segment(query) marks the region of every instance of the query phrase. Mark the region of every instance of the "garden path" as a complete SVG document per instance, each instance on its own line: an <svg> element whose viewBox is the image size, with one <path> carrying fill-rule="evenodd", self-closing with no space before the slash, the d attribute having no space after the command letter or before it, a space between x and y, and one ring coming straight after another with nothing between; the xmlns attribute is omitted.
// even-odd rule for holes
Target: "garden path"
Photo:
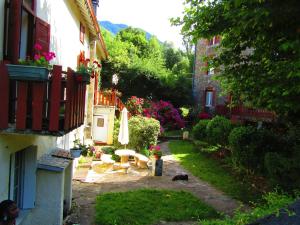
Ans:
<svg viewBox="0 0 300 225"><path fill-rule="evenodd" d="M200 180L181 167L171 154L168 146L168 142L164 142L160 144L163 154L163 176L159 177L153 177L148 170L143 169L130 169L127 174L114 172L108 173L98 174L85 168L76 171L73 182L73 198L79 207L80 215L80 225L93 225L93 216L96 214L94 209L95 205L96 195L108 192L117 192L143 188L149 188L172 189L189 191L200 199L213 207L218 211L227 214L232 215L235 209L239 207L240 203L224 194L220 191L205 182ZM172 181L173 176L184 173L189 175L189 181ZM190 222L170 223L162 221L158 224L173 225L188 225L196 222Z"/></svg>

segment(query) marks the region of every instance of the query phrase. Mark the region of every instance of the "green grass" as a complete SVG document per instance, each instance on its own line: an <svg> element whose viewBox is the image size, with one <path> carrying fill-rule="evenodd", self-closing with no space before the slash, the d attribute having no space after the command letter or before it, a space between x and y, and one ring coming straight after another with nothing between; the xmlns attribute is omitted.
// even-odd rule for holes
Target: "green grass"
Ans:
<svg viewBox="0 0 300 225"><path fill-rule="evenodd" d="M209 183L225 193L230 196L245 203L258 200L261 196L261 193L257 193L252 187L250 182L246 181L242 181L231 171L226 167L217 161L213 159L208 157L205 153L199 151L191 142L185 141L173 141L168 144L172 153L182 166L189 171L195 176Z"/></svg>
<svg viewBox="0 0 300 225"><path fill-rule="evenodd" d="M218 213L212 208L203 203L191 194L183 191L162 190L144 189L126 192L108 193L97 196L96 205L96 216L95 220L97 225L139 225L156 224L160 221L187 221L214 218L219 218Z"/></svg>
<svg viewBox="0 0 300 225"><path fill-rule="evenodd" d="M182 136L183 131L181 130L166 130L165 132L164 130L163 136L167 137L170 136Z"/></svg>

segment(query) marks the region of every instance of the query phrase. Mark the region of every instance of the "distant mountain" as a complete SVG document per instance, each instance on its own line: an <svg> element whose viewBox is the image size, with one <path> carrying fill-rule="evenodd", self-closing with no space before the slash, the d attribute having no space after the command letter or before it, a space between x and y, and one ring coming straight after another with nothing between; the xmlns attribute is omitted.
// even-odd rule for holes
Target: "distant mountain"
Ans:
<svg viewBox="0 0 300 225"><path fill-rule="evenodd" d="M129 25L123 24L116 24L112 23L109 21L98 21L98 23L99 23L102 28L103 26L106 30L110 31L113 35L116 35L119 31L124 29L128 27L129 27ZM146 38L149 40L150 39L152 35L149 33L145 31L146 33Z"/></svg>

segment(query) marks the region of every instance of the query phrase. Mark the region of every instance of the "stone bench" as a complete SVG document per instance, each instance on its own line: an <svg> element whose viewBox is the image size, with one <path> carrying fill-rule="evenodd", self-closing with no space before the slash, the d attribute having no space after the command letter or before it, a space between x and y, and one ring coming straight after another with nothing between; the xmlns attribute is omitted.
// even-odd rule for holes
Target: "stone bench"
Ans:
<svg viewBox="0 0 300 225"><path fill-rule="evenodd" d="M148 168L147 163L149 160L149 158L144 155L137 153L134 155L135 161L135 165L139 167L140 168Z"/></svg>
<svg viewBox="0 0 300 225"><path fill-rule="evenodd" d="M118 170L122 170L126 173L128 173L128 169L130 168L130 164L128 163L114 163L113 166L113 170L116 170L114 171Z"/></svg>

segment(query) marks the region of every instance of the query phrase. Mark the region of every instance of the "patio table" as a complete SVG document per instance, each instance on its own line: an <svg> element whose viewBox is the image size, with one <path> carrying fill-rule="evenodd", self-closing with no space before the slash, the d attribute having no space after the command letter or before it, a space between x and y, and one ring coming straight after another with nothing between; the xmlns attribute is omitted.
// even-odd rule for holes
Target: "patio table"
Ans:
<svg viewBox="0 0 300 225"><path fill-rule="evenodd" d="M126 149L119 149L115 151L115 154L121 157L121 164L129 163L128 162L129 156L134 156L136 152L134 150Z"/></svg>

